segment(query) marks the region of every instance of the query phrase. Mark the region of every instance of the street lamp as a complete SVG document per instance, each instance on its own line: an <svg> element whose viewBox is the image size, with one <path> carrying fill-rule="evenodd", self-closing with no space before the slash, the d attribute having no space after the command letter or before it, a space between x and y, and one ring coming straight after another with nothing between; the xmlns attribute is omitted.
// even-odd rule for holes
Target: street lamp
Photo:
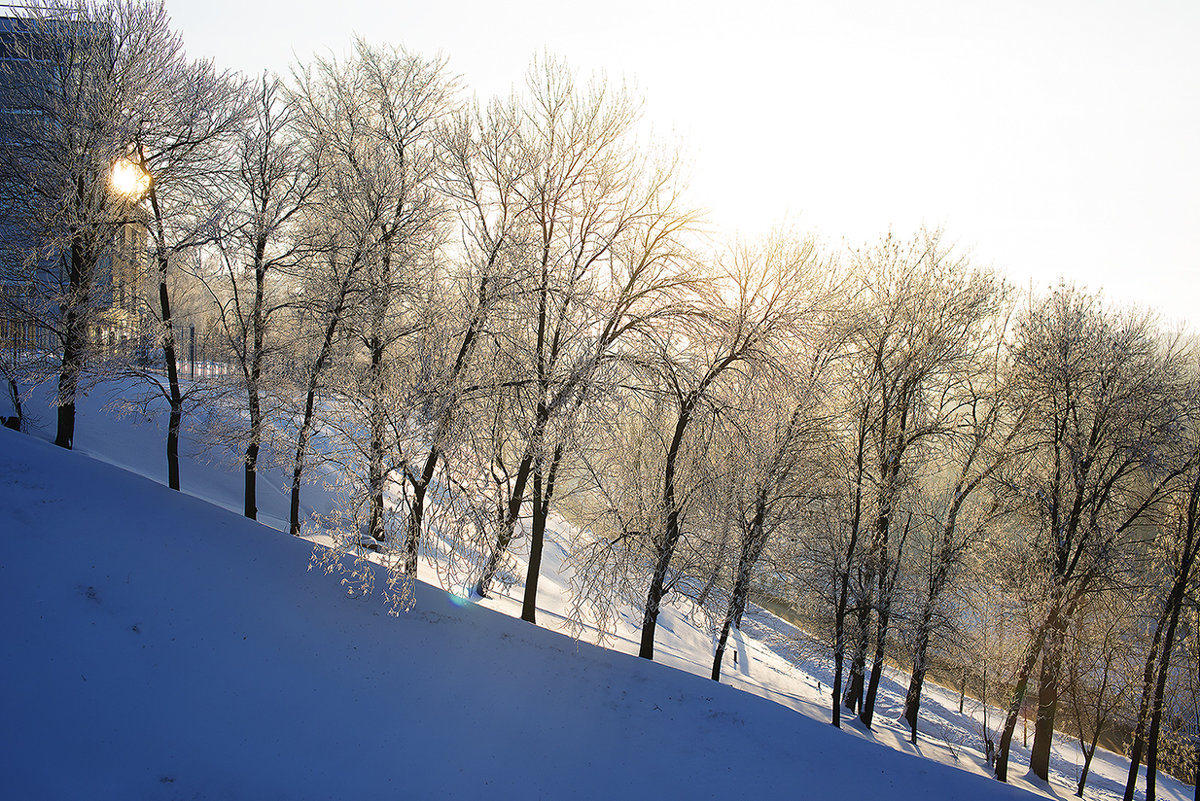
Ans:
<svg viewBox="0 0 1200 801"><path fill-rule="evenodd" d="M114 162L110 174L110 183L114 190L136 202L147 192L150 186L150 176L140 164L127 158L123 157Z"/></svg>
<svg viewBox="0 0 1200 801"><path fill-rule="evenodd" d="M119 250L113 252L111 264L113 290L123 296L127 287L131 298L130 307L126 309L123 302L120 310L113 313L117 324L127 331L136 326L140 329L140 310L132 297L137 293L136 284L141 274L140 268L144 263L144 239L138 229L145 230L145 210L140 206L151 188L151 177L140 161L126 155L112 162L108 178L110 187L124 219L120 221L120 241Z"/></svg>

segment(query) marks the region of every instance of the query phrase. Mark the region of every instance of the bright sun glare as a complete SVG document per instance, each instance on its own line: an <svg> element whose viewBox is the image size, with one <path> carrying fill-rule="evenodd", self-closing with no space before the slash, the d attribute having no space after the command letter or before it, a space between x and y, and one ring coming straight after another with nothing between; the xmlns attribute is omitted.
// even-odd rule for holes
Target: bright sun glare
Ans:
<svg viewBox="0 0 1200 801"><path fill-rule="evenodd" d="M121 159L113 164L111 175L111 185L119 193L132 197L139 197L149 188L149 177L141 166L127 159Z"/></svg>

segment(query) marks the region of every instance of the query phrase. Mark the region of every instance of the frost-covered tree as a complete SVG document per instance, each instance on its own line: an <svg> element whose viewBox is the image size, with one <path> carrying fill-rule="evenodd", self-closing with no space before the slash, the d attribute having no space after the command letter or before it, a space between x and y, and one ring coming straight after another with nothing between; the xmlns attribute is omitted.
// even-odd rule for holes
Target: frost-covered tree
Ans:
<svg viewBox="0 0 1200 801"><path fill-rule="evenodd" d="M446 236L447 206L436 186L438 164L435 134L440 120L454 111L454 84L442 59L429 59L400 49L372 47L359 39L353 56L343 62L329 57L297 71L293 102L298 128L318 157L322 181L321 224L338 233L329 243L350 249L336 257L341 265L354 265L355 302L339 311L344 331L358 341L359 349L345 376L351 382L341 400L343 440L360 459L345 462L359 480L347 516L359 520L359 502L365 506L364 534L375 549L385 544L385 495L396 470L408 456L397 449L409 425L409 401L422 365L417 363L413 336L429 323L428 293L434 286L434 262ZM404 544L413 565L416 543Z"/></svg>
<svg viewBox="0 0 1200 801"><path fill-rule="evenodd" d="M524 288L499 346L508 354L503 361L510 373L494 385L511 398L505 407L512 416L512 453L492 453L492 465L507 464L501 486L506 512L496 531L474 590L485 596L513 541L526 498L532 503L531 552L522 617L534 619L541 546L560 467L570 450L571 422L595 387L598 372L633 330L648 327L687 278L680 237L692 218L677 208L673 169L641 166L634 139L637 108L632 96L600 79L581 87L565 64L548 59L535 62L529 70L525 93L505 115L516 122L506 143L513 163L521 165L509 190L519 201L525 241L519 280Z"/></svg>
<svg viewBox="0 0 1200 801"><path fill-rule="evenodd" d="M278 330L280 317L294 300L290 288L299 285L296 274L311 246L302 222L319 184L319 173L300 139L291 129L291 107L281 95L280 80L264 75L254 86L249 101L249 116L232 150L234 165L228 177L231 193L217 236L221 266L218 285L210 287L219 309L221 324L246 398L247 426L243 442L244 516L257 518L257 479L259 456L271 410L267 383L280 368L277 358L285 334Z"/></svg>
<svg viewBox="0 0 1200 801"><path fill-rule="evenodd" d="M1197 579L1196 563L1200 553L1200 419L1196 414L1200 396L1193 365L1191 382L1175 400L1188 412L1174 457L1184 462L1180 478L1160 505L1150 510L1149 526L1154 535L1150 543L1147 573L1150 577L1148 597L1150 609L1156 612L1146 652L1136 724L1130 749L1130 766L1124 797L1132 799L1143 753L1146 757L1146 793L1148 800L1155 795L1160 739L1172 666L1172 656L1179 637L1189 596L1194 598Z"/></svg>
<svg viewBox="0 0 1200 801"><path fill-rule="evenodd" d="M998 323L991 332L990 347L980 348L975 359L949 393L945 433L929 468L919 482L918 522L912 551L913 597L904 632L911 648L912 666L903 714L915 744L921 696L932 652L942 637L958 629L954 616L954 584L963 580L971 549L977 546L1006 512L1005 500L994 491L996 474L1013 456L1014 442L1021 425L1020 409L1015 406L1015 394L1006 382L1008 356L1004 338L1006 326Z"/></svg>
<svg viewBox="0 0 1200 801"><path fill-rule="evenodd" d="M1174 448L1183 424L1180 396L1182 368L1179 344L1161 339L1147 317L1133 313L1117 314L1104 309L1098 299L1065 286L1036 302L1018 319L1014 337L1014 381L1028 410L1022 430L1024 460L1009 475L1010 489L1020 495L1026 537L1017 540L1009 564L1018 570L1032 625L1017 665L995 765L996 778L1007 779L1009 750L1029 680L1040 659L1038 714L1030 766L1035 774L1045 779L1059 697L1063 635L1088 593L1098 589L1127 552L1132 529L1162 497L1184 466Z"/></svg>
<svg viewBox="0 0 1200 801"><path fill-rule="evenodd" d="M111 278L112 242L128 218L127 205L112 182L113 169L134 141L137 117L145 105L165 102L161 75L177 56L180 46L162 3L127 0L98 4L81 0L38 0L24 5L13 31L10 54L0 62L0 79L11 114L6 115L5 147L0 152L0 205L5 211L5 283L10 289L0 296L7 319L35 329L54 343L58 366L56 445L71 449L74 440L75 404L84 369L98 341Z"/></svg>
<svg viewBox="0 0 1200 801"><path fill-rule="evenodd" d="M848 472L850 548L840 566L837 619L843 619L850 608L849 593L854 578L855 645L850 680L843 699L848 708L857 708L865 725L871 725L905 545L915 510L901 508L901 498L947 436L959 398L956 391L971 374L975 358L988 346L984 335L994 322L998 297L991 275L975 270L943 242L939 232L923 231L909 243L889 235L874 246L852 253L855 311L846 323L842 379L847 422L843 427L854 441L846 447ZM874 661L869 676L864 673L869 649ZM835 689L840 689L839 672L835 664Z"/></svg>
<svg viewBox="0 0 1200 801"><path fill-rule="evenodd" d="M217 240L221 218L228 212L231 146L245 124L247 105L240 76L218 70L211 62L190 62L185 55L178 37L156 43L159 59L153 92L137 107L125 162L135 175L133 191L125 194L126 207L131 217L146 228L151 259L149 284L155 291L142 310L163 353L162 365L149 364L136 353L128 354L123 371L136 376L169 405L166 445L168 487L180 489L179 438L185 410L200 387L184 387L178 369L180 357L172 288L189 277L176 275L181 266L198 262L198 249Z"/></svg>
<svg viewBox="0 0 1200 801"><path fill-rule="evenodd" d="M772 539L803 524L810 504L819 497L821 464L829 434L824 394L830 353L824 327L814 324L806 337L796 336L782 372L771 366L750 366L733 385L731 397L738 398L725 407L726 473L717 485L730 491L717 493L716 514L724 507L733 537L729 554L719 554L732 563L732 578L723 612L720 618L711 678L720 681L722 663L731 628L740 628L763 555ZM823 315L813 314L815 324Z"/></svg>

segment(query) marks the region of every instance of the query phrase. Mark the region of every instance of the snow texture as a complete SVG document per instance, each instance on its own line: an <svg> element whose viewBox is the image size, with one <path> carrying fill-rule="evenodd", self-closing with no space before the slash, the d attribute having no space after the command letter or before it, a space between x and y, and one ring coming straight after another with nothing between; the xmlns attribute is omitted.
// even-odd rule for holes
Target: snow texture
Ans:
<svg viewBox="0 0 1200 801"><path fill-rule="evenodd" d="M756 608L726 662L727 685L709 681L713 638L678 609L666 609L659 628L661 664L635 658L637 629L628 624L608 650L564 635L565 584L555 575L564 555L560 539L549 542L538 628L518 620L519 595L470 604L421 582L413 611L393 617L378 597L355 597L333 577L309 568L314 545L238 515L242 479L236 469L185 460L182 495L160 485L161 426L104 415L95 396L82 401L76 452L66 452L36 438L0 429L0 600L6 623L0 658L0 796L17 799L222 799L425 798L704 798L1000 799L1047 795L1070 798L1079 754L1061 737L1050 787L1019 775L1011 786L987 778L975 718L957 716L956 695L932 686L922 714L927 735L915 749L898 721L904 689L892 675L884 681L875 731L828 726L828 670L788 624ZM1119 797L1124 761L1098 752L1088 798ZM268 473L259 497L267 524L286 527L284 477ZM1161 798L1190 798L1190 790L1163 776ZM308 488L317 505L330 502L317 486Z"/></svg>

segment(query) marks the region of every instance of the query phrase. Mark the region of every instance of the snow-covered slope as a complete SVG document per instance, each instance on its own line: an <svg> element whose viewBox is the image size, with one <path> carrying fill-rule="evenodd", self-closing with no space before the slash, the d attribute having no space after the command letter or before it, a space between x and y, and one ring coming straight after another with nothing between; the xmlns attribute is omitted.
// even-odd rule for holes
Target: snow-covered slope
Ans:
<svg viewBox="0 0 1200 801"><path fill-rule="evenodd" d="M368 789L393 797L459 797L469 792L504 798L733 797L965 798L1030 797L985 777L976 716L958 716L954 694L930 686L924 708L920 746L909 746L898 717L904 677L884 677L874 731L828 726L828 661L798 650L790 626L759 609L747 618L736 667L726 660L725 681L747 693L709 681L712 638L680 609L663 610L655 665L636 658L636 611L629 610L608 651L563 636L566 589L559 573L569 532L561 520L551 534L544 564L538 628L514 619L519 612L518 591L463 608L438 588L420 584L414 611L392 618L379 600L350 597L336 579L308 569L314 545L240 518L242 478L235 468L207 461L184 437L183 495L164 489L161 417L115 419L104 411L106 393L82 399L75 453L0 430L0 598L8 624L0 656L0 796L18 798L341 798ZM1048 786L1015 775L1014 786L1069 798L1078 752L1060 740L1055 755L1056 783ZM269 527L285 528L284 475L267 469L260 485L260 516ZM1098 752L1088 797L1115 797L1127 762ZM1190 798L1190 790L1163 776L1160 798ZM305 507L328 509L329 493L308 486Z"/></svg>
<svg viewBox="0 0 1200 801"><path fill-rule="evenodd" d="M0 661L0 717L4 722L0 784L9 798L233 798L462 797L479 794L489 798L740 797L835 797L1009 798L1024 795L1019 790L873 745L760 698L672 669L569 639L478 606L458 606L441 590L421 584L414 612L394 618L375 600L350 598L335 581L307 569L312 546L127 472L9 431L0 431L0 520L6 520L0 569L0 606L5 610L5 645Z"/></svg>

